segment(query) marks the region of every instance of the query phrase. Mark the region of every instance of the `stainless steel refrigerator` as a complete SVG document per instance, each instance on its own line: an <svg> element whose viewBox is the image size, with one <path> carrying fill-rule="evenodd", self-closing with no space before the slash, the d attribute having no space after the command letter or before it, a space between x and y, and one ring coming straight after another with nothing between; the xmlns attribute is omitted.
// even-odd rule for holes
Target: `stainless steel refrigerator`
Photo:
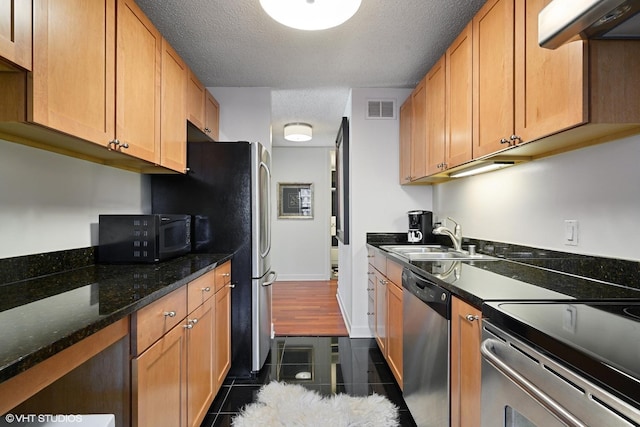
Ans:
<svg viewBox="0 0 640 427"><path fill-rule="evenodd" d="M231 336L232 362L229 375L238 377L251 376L262 368L269 352L272 336L271 285L277 276L271 269L270 256L271 242L270 219L271 211L270 154L262 144L243 142L189 142L187 146L187 164L190 171L185 175L151 175L152 209L154 213L185 213L194 215L194 230L192 238L195 252L222 253L233 253L232 264L232 281L235 286L232 290Z"/></svg>

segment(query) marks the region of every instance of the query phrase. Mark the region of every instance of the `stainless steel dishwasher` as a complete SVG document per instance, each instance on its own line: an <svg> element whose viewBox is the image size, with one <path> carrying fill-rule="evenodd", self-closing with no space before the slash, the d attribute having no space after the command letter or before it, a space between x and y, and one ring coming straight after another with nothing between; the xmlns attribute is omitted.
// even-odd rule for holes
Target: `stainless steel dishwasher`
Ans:
<svg viewBox="0 0 640 427"><path fill-rule="evenodd" d="M425 278L420 276L405 268L402 275L403 291L403 378L404 384L403 393L404 399L418 427L435 427L448 426L450 421L449 380L449 357L451 306L451 296L449 292Z"/></svg>

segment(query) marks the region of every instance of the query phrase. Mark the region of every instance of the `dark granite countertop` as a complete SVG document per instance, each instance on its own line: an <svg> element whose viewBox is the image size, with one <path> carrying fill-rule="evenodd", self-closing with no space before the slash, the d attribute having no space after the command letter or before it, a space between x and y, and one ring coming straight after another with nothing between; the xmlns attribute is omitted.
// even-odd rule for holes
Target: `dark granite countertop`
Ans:
<svg viewBox="0 0 640 427"><path fill-rule="evenodd" d="M435 282L478 308L487 301L530 300L561 300L574 299L587 300L632 299L640 300L640 290L639 279L640 263L636 262L569 254L510 245L476 241L465 239L466 244L476 244L479 252L495 256L495 260L442 261L410 261L385 251L386 256ZM367 233L367 244L381 250L380 246L392 244L407 244L405 233Z"/></svg>
<svg viewBox="0 0 640 427"><path fill-rule="evenodd" d="M103 328L130 314L213 269L219 264L231 258L232 254L190 254L182 257L156 264L103 265L97 264L0 285L0 382L7 380Z"/></svg>

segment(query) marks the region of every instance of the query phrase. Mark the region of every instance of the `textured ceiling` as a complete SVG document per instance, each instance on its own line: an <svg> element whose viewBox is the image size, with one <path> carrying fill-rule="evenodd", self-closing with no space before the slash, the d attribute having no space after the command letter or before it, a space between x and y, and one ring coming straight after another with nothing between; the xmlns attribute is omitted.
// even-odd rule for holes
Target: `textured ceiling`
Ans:
<svg viewBox="0 0 640 427"><path fill-rule="evenodd" d="M327 145L333 141L346 106L349 88L413 88L482 5L485 0L364 0L356 15L340 27L316 32L310 32L287 28L267 17L257 0L135 0L207 87L268 87L272 89L272 113L273 145L293 145L282 138L283 124L290 122L307 122L314 126L314 143Z"/></svg>

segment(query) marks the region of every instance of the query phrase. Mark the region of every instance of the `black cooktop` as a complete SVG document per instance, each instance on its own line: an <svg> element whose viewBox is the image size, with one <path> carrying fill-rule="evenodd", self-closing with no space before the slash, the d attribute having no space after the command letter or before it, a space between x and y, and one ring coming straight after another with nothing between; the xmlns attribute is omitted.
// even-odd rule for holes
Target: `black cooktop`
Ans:
<svg viewBox="0 0 640 427"><path fill-rule="evenodd" d="M566 364L607 390L635 406L640 408L640 300L588 301L574 300L562 302L488 302L483 305L483 318L488 319L491 323L531 344L539 350L562 363Z"/></svg>

